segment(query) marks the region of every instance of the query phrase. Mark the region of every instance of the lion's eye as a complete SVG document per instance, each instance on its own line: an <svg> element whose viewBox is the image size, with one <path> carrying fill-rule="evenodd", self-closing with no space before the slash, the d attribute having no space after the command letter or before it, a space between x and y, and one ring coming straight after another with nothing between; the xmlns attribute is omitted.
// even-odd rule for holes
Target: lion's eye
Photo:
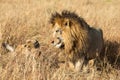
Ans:
<svg viewBox="0 0 120 80"><path fill-rule="evenodd" d="M62 32L63 31L59 30L54 31L59 34L62 34Z"/></svg>
<svg viewBox="0 0 120 80"><path fill-rule="evenodd" d="M63 25L67 26L69 24L67 22Z"/></svg>
<svg viewBox="0 0 120 80"><path fill-rule="evenodd" d="M59 30L56 30L56 32L59 32Z"/></svg>
<svg viewBox="0 0 120 80"><path fill-rule="evenodd" d="M66 26L71 27L72 23L71 21L66 21L64 24L65 27L68 27Z"/></svg>

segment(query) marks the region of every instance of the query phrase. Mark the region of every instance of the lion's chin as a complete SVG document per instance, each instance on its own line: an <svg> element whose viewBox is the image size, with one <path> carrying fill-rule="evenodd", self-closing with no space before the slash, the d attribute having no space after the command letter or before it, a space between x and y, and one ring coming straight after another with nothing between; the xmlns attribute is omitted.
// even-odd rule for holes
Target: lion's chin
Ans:
<svg viewBox="0 0 120 80"><path fill-rule="evenodd" d="M57 48L63 49L64 48L64 44L62 43L56 43L58 44L53 44L53 46L55 46Z"/></svg>
<svg viewBox="0 0 120 80"><path fill-rule="evenodd" d="M63 43L60 43L54 46L57 48L63 48L64 47Z"/></svg>
<svg viewBox="0 0 120 80"><path fill-rule="evenodd" d="M64 48L64 44L60 38L58 38L57 41L53 41L51 42L54 47L62 49Z"/></svg>

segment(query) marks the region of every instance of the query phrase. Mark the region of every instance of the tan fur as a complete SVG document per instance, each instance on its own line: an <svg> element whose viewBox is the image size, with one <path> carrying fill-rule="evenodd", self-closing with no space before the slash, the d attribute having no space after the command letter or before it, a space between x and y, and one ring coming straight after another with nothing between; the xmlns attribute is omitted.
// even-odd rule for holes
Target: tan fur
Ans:
<svg viewBox="0 0 120 80"><path fill-rule="evenodd" d="M62 35L57 36L58 37L60 36L60 40L61 38L62 40L61 44L62 42L64 45L64 50L67 57L75 66L75 67L77 66L77 71L81 70L84 64L85 65L89 63L87 62L91 59L94 59L98 57L99 56L101 51L103 47L103 37L102 30L100 29L96 29L89 26L83 19L73 12L66 11L62 11L62 13L61 14L57 13L53 14L50 20L50 21L52 25L53 31L60 30ZM58 32L56 32L56 36L58 34ZM81 65L78 66L77 62L78 63ZM79 70L78 68L79 67Z"/></svg>
<svg viewBox="0 0 120 80"><path fill-rule="evenodd" d="M33 40L29 39L31 40L25 40L27 41L23 44L17 45L17 47L15 49L12 45L11 47L8 43L3 43L3 47L8 50L11 54L16 55L18 55L24 53L33 52L37 50L35 49L39 47L39 42L37 40Z"/></svg>

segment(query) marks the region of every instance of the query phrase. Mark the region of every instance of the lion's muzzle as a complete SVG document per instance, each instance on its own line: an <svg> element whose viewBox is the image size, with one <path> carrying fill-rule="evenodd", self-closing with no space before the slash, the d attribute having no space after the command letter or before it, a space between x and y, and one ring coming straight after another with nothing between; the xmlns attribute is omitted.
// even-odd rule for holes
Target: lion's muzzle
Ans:
<svg viewBox="0 0 120 80"><path fill-rule="evenodd" d="M63 42L61 38L57 37L57 38L51 41L52 45L56 47L57 48L63 48L64 44L63 46Z"/></svg>

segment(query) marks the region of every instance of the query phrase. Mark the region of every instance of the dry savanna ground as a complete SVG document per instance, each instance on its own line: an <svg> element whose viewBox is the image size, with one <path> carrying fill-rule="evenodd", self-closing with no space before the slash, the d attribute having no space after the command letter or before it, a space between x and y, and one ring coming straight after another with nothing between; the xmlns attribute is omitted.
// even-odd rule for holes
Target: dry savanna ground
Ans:
<svg viewBox="0 0 120 80"><path fill-rule="evenodd" d="M120 80L120 69L119 71L120 61L119 57L120 53L120 0L66 0L0 0L0 80ZM105 46L105 50L102 52L106 54L101 70L97 71L94 68L94 71L89 73L84 73L74 72L70 71L66 64L58 61L58 55L60 51L51 46L50 41L51 37L50 36L51 32L50 30L48 21L52 13L56 11L60 12L63 10L67 10L74 11L80 16L84 18L89 25L101 28L103 31ZM40 47L36 49L31 49L33 48L28 49L20 46L26 43L26 40L35 40L39 41L40 45ZM7 43L15 48L16 48L14 52L10 52L4 48L2 43Z"/></svg>

